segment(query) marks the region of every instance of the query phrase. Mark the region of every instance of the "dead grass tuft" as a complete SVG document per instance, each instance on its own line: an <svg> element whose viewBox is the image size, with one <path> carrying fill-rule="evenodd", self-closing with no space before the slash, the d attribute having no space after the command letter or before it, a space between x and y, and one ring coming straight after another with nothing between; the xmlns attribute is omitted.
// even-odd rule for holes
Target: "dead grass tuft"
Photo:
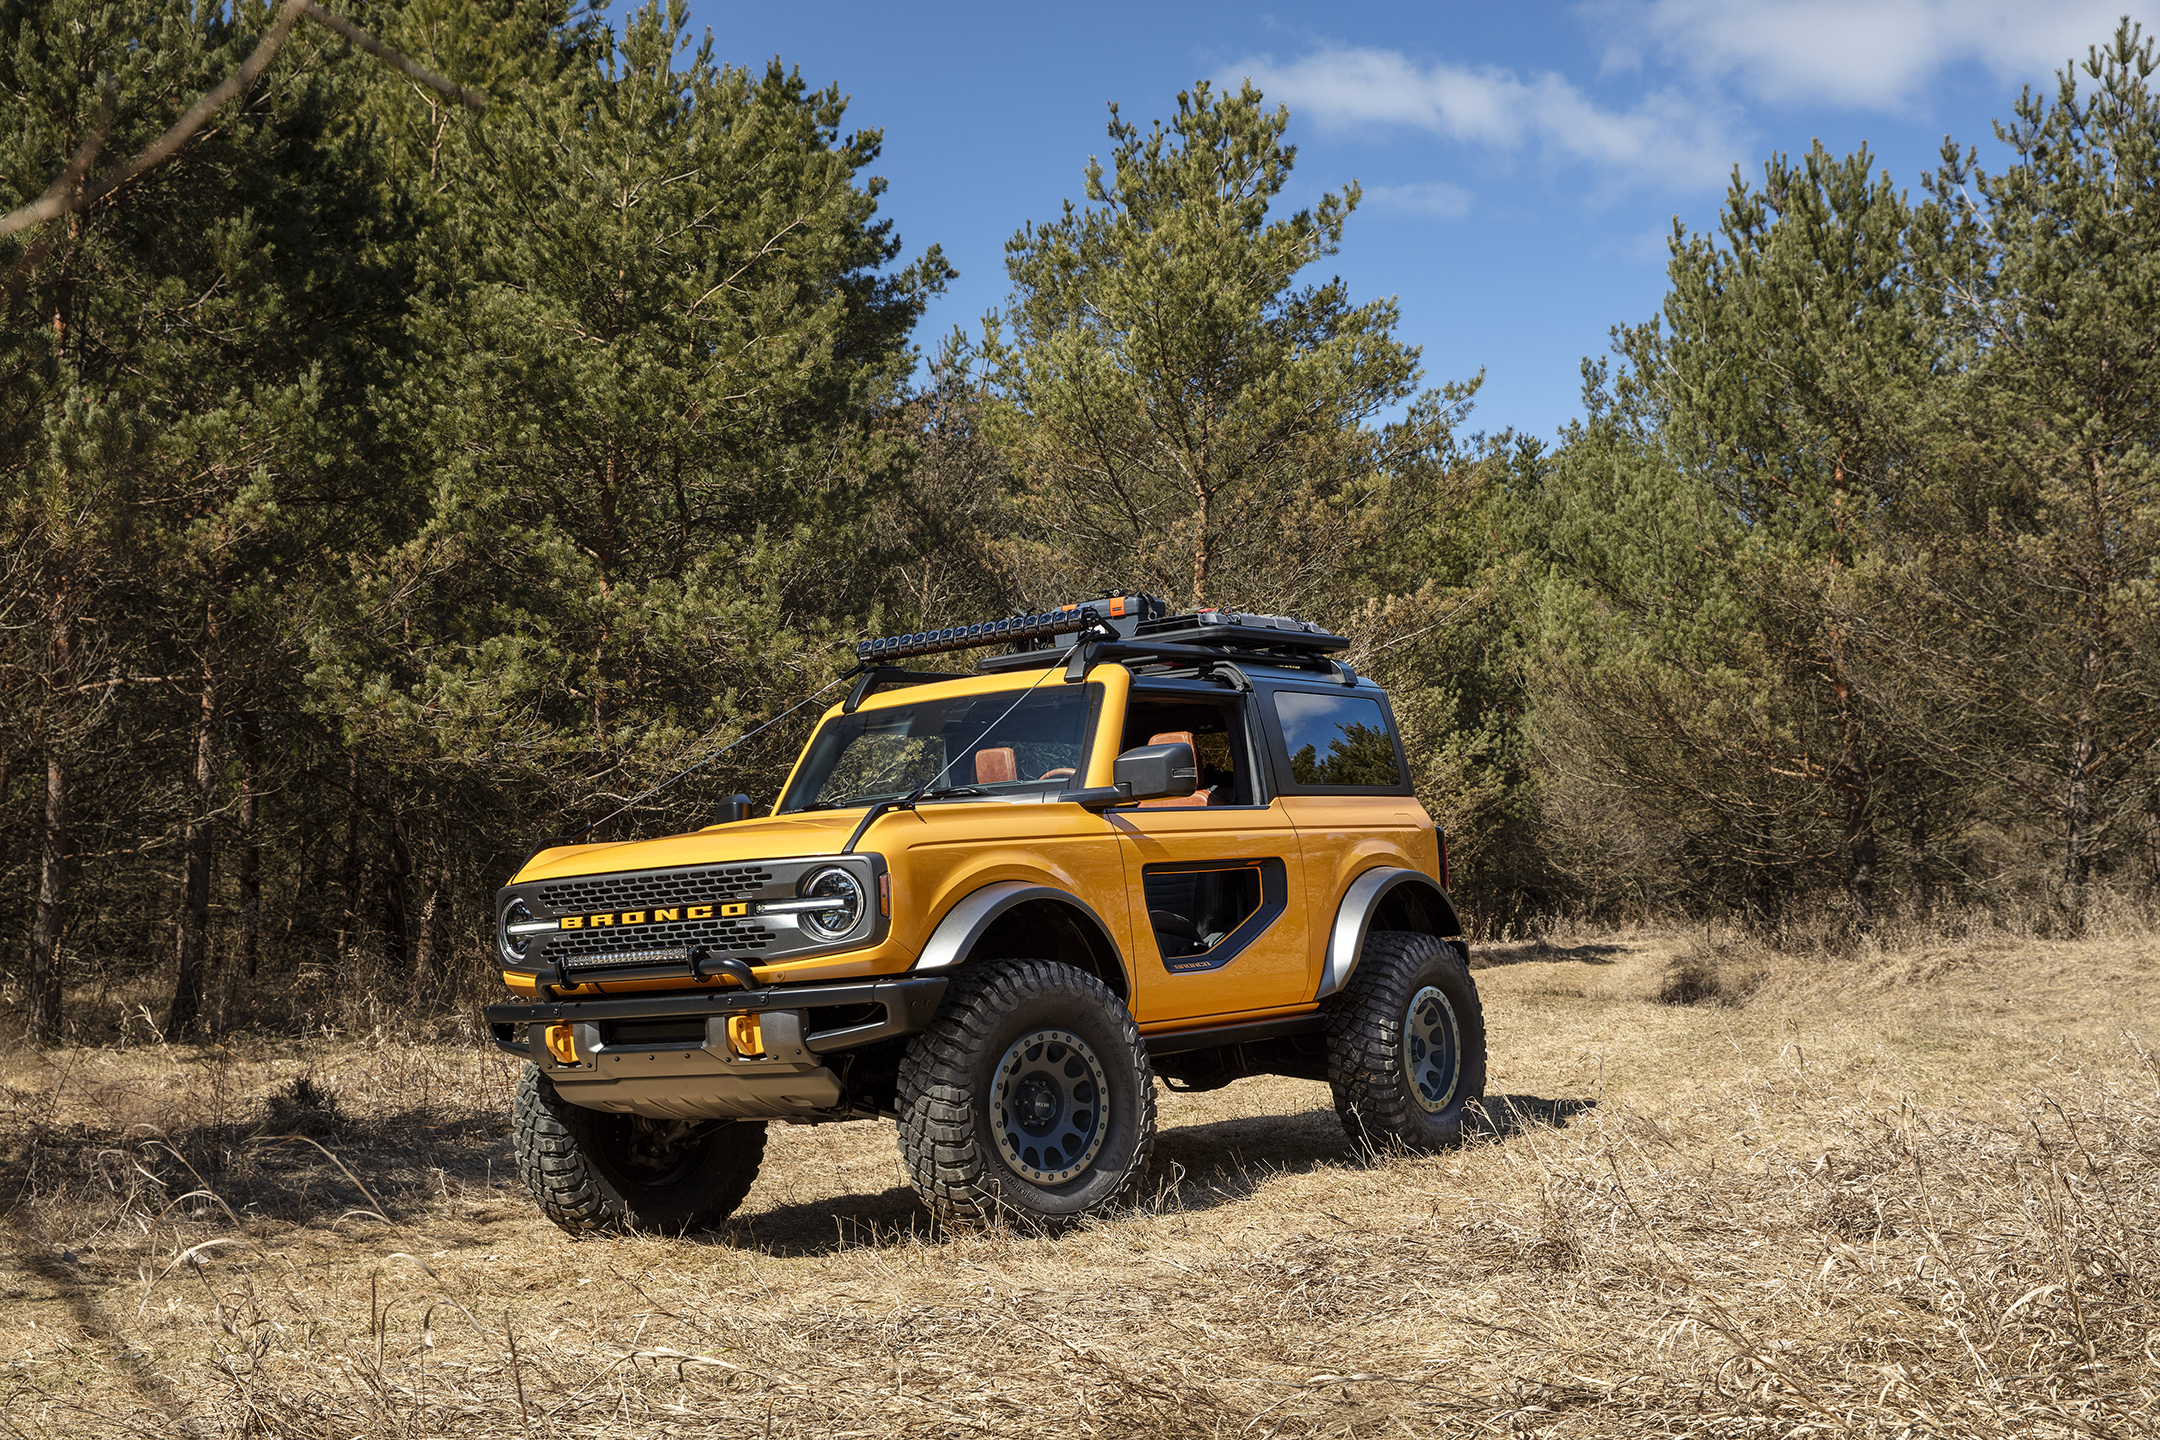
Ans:
<svg viewBox="0 0 2160 1440"><path fill-rule="evenodd" d="M1716 940L1705 939L1692 942L1668 959L1656 998L1664 1005L1744 1005L1770 977L1773 962L1761 942L1737 936Z"/></svg>
<svg viewBox="0 0 2160 1440"><path fill-rule="evenodd" d="M266 1130L280 1134L327 1136L345 1127L346 1120L339 1110L336 1094L316 1080L312 1074L302 1074L266 1096Z"/></svg>

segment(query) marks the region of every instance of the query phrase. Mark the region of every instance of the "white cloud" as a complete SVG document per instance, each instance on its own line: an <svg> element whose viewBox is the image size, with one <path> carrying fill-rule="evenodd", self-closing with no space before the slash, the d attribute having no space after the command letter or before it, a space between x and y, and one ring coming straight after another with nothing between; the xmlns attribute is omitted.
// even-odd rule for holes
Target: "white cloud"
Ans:
<svg viewBox="0 0 2160 1440"><path fill-rule="evenodd" d="M1375 185L1364 188L1364 199L1378 208L1446 218L1458 218L1468 213L1474 197L1469 191L1444 181L1432 181L1394 185Z"/></svg>
<svg viewBox="0 0 2160 1440"><path fill-rule="evenodd" d="M1979 64L2001 80L2043 82L2063 64L2108 39L2126 10L2152 30L2160 5L2112 0L1591 0L1581 11L1607 37L1606 69L1635 69L1647 51L1700 77L1733 83L1751 98L1780 102L1824 102L1846 108L1906 115L1920 110L1924 90L1942 70L1960 65Z"/></svg>
<svg viewBox="0 0 2160 1440"><path fill-rule="evenodd" d="M1269 96L1328 129L1411 126L1466 143L1506 151L1534 147L1551 158L1589 164L1598 170L1601 190L1647 181L1692 186L1721 184L1745 148L1727 132L1725 107L1701 104L1669 89L1652 90L1626 111L1602 108L1562 76L1546 71L1524 78L1505 68L1418 64L1395 50L1331 46L1286 64L1261 56L1227 68L1231 79L1248 76Z"/></svg>

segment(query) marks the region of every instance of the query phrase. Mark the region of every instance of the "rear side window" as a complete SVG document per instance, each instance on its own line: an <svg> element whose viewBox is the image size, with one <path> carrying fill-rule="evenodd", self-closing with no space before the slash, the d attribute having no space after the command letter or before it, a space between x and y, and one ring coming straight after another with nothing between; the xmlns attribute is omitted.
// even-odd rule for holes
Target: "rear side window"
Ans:
<svg viewBox="0 0 2160 1440"><path fill-rule="evenodd" d="M1301 787L1400 788L1406 785L1394 738L1378 701L1361 696L1279 691L1272 696L1292 783Z"/></svg>

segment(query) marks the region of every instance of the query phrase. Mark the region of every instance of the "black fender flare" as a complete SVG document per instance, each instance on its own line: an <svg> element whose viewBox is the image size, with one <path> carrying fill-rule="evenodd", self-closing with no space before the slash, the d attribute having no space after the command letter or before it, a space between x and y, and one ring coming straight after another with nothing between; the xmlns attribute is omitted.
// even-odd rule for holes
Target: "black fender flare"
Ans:
<svg viewBox="0 0 2160 1440"><path fill-rule="evenodd" d="M1328 947L1316 998L1325 998L1340 991L1351 977L1374 919L1390 896L1406 887L1431 910L1435 934L1446 939L1460 934L1460 924L1447 894L1433 878L1415 869L1382 866L1364 871L1352 881L1339 904L1329 935Z"/></svg>
<svg viewBox="0 0 2160 1440"><path fill-rule="evenodd" d="M1099 942L1100 951L1113 959L1123 981L1123 994L1131 996L1131 972L1108 927L1094 907L1069 891L1052 886L1019 881L1001 881L976 889L951 907L935 927L911 971L935 973L957 967L969 958L976 943L1007 915L1023 906L1048 903L1067 909L1074 923Z"/></svg>

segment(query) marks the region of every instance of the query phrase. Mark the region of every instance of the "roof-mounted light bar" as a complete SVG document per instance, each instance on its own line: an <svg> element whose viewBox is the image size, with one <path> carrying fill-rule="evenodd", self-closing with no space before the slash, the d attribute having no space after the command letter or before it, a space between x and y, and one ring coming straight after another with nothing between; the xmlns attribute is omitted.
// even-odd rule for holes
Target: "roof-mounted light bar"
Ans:
<svg viewBox="0 0 2160 1440"><path fill-rule="evenodd" d="M887 677L909 673L878 668L909 657L1005 645L1009 652L984 658L979 666L986 671L1032 668L1054 663L1061 642L1078 640L1092 626L1094 632L1072 658L1067 679L1075 679L1097 658L1176 664L1225 660L1323 667L1355 684L1354 672L1327 656L1350 646L1349 638L1296 618L1209 608L1173 615L1161 599L1143 594L1107 595L1002 620L863 641L856 650L867 675L849 701L850 709Z"/></svg>
<svg viewBox="0 0 2160 1440"><path fill-rule="evenodd" d="M1017 614L1007 619L863 641L857 645L858 660L866 664L880 664L908 657L1008 644L1019 645L1063 634L1075 634L1092 621L1128 621L1117 628L1123 633L1139 621L1159 618L1167 612L1163 601L1153 596L1130 594L1105 596L1061 606L1054 610Z"/></svg>

